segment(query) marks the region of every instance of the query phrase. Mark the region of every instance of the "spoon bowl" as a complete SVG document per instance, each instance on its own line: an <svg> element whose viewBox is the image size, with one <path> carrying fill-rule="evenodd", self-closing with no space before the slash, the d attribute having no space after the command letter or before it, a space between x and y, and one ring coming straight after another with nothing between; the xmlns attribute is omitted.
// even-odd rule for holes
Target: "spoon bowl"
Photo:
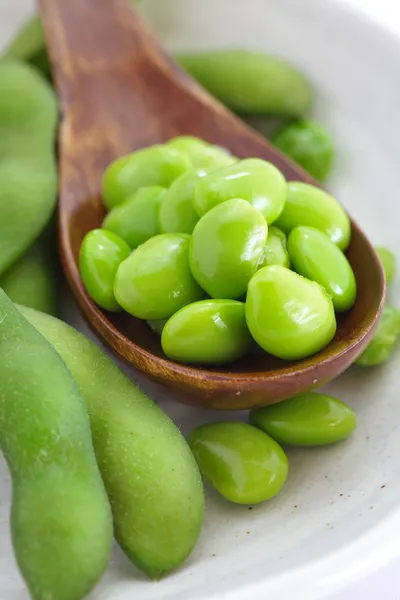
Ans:
<svg viewBox="0 0 400 600"><path fill-rule="evenodd" d="M347 254L357 280L358 296L353 310L338 316L338 331L332 342L318 354L301 361L286 362L267 355L250 355L230 365L213 369L192 367L169 361L162 351L159 338L145 323L125 313L106 313L93 303L85 291L78 270L79 249L83 238L88 231L101 225L105 214L101 198L102 176L107 165L116 158L140 148L163 142L177 135L193 135L227 148L239 158L258 157L274 163L288 179L317 184L312 178L208 94L170 60L128 0L39 0L55 81L61 103L62 119L59 137L60 192L59 211L59 244L64 270L76 300L92 328L119 356L168 390L177 401L213 409L236 410L278 402L294 395L320 386L336 377L352 364L368 344L378 323L385 298L385 280L380 261L362 230L352 220L352 239Z"/></svg>

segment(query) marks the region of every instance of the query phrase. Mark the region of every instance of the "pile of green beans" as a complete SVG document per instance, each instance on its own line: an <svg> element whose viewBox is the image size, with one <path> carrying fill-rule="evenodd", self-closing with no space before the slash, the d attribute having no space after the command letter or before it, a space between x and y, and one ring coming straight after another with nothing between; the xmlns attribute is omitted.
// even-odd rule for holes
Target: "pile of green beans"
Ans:
<svg viewBox="0 0 400 600"><path fill-rule="evenodd" d="M163 350L169 358L178 362L208 365L232 362L250 352L256 342L265 352L287 360L302 359L319 351L331 341L336 331L336 313L351 310L356 298L356 281L350 265L344 253L350 243L350 223L347 215L335 198L318 188L301 182L287 182L281 172L272 164L257 158L239 160L225 150L197 138L182 136L119 158L110 164L104 174L103 197L108 213L101 228L88 232L82 243L79 264L83 282L91 298L105 310L117 311L123 309L133 316L148 321L163 321L161 340ZM304 320L304 310L312 317Z"/></svg>

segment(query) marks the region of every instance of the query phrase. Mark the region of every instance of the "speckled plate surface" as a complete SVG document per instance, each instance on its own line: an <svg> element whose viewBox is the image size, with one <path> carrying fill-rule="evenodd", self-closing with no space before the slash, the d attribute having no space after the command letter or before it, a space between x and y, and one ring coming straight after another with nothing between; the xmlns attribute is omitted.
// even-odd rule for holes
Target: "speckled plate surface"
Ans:
<svg viewBox="0 0 400 600"><path fill-rule="evenodd" d="M288 482L278 497L267 503L251 509L227 504L212 491L207 489L207 517L201 540L185 566L159 583L151 584L115 549L109 570L100 586L91 596L92 600L191 600L210 599L239 600L272 598L276 600L312 600L335 596L353 582L400 556L400 395L399 352L390 365L369 372L354 367L327 388L348 403L359 413L359 428L350 440L330 448L289 451L290 471ZM400 83L400 22L398 38L392 27L382 27L341 1L317 0L144 0L143 9L169 48L177 49L232 45L252 46L285 56L302 68L314 82L317 93L314 115L331 128L339 149L335 171L328 185L356 218L375 243L388 245L400 256L398 180L400 153ZM8 525L10 482L5 465L0 461L0 600L27 600L29 596L19 575L13 558ZM201 422L220 419L222 415L185 407L164 396L153 386L141 381L146 389L186 432ZM0 4L0 45L4 42L33 7L30 0L2 0ZM86 330L71 301L66 295L64 317L80 329ZM390 291L391 300L400 302L400 281ZM236 414L229 417L242 418L246 415Z"/></svg>

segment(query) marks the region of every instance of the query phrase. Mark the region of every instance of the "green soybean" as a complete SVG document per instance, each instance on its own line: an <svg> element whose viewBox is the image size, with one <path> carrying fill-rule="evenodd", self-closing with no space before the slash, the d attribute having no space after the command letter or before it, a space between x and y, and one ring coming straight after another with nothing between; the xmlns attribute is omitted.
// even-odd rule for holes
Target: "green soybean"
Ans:
<svg viewBox="0 0 400 600"><path fill-rule="evenodd" d="M123 203L112 209L105 219L102 226L105 229L113 232L121 238L133 249L159 233L159 210L165 194L165 188L157 186L150 186L148 187L142 187Z"/></svg>
<svg viewBox="0 0 400 600"><path fill-rule="evenodd" d="M54 151L57 117L57 105L55 96L50 86L35 70L22 63L5 62L0 64L0 276L24 254L44 229L49 221L56 203L57 185L57 174Z"/></svg>
<svg viewBox="0 0 400 600"><path fill-rule="evenodd" d="M197 461L202 474L216 489L223 497L232 502L240 504L256 504L272 498L279 492L285 482L288 471L288 463L286 455L280 446L270 437L256 428L242 422L216 422L203 425L193 430L189 438L189 443Z"/></svg>
<svg viewBox="0 0 400 600"><path fill-rule="evenodd" d="M377 329L372 340L356 362L359 366L366 367L371 367L380 365L386 362L391 358L399 340L400 332L400 309L387 305L383 309L383 311Z"/></svg>
<svg viewBox="0 0 400 600"><path fill-rule="evenodd" d="M147 323L150 328L153 332L154 333L160 336L161 336L163 330L168 319L162 319L158 320L148 320Z"/></svg>
<svg viewBox="0 0 400 600"><path fill-rule="evenodd" d="M381 261L384 271L386 279L388 285L393 281L396 271L396 257L392 251L385 247L376 247L375 249Z"/></svg>
<svg viewBox="0 0 400 600"><path fill-rule="evenodd" d="M168 145L172 146L185 153L191 160L193 167L198 168L212 169L215 170L234 163L238 160L226 150L218 146L210 144L201 139L191 136L179 136L169 141Z"/></svg>
<svg viewBox="0 0 400 600"><path fill-rule="evenodd" d="M318 123L311 121L302 120L286 124L277 131L271 138L274 145L300 165L318 181L321 182L325 181L331 170L334 156L334 146L331 136L323 126Z"/></svg>
<svg viewBox="0 0 400 600"><path fill-rule="evenodd" d="M189 266L189 249L190 237L185 234L161 234L150 239L133 252L119 267L115 279L114 290L115 298L122 308L135 317L148 320L155 320L168 318L185 305L203 298L204 293L194 279Z"/></svg>
<svg viewBox="0 0 400 600"><path fill-rule="evenodd" d="M11 529L14 550L19 567L34 600L79 600L89 593L106 568L112 543L112 525L110 508L94 455L88 417L79 390L63 362L51 346L26 320L0 289L0 376L1 380L0 445L9 467L13 486L11 517Z"/></svg>
<svg viewBox="0 0 400 600"><path fill-rule="evenodd" d="M221 364L231 362L245 355L250 349L252 340L246 324L245 313L245 305L241 302L230 300L202 300L188 305L180 310L168 320L162 332L161 342L163 350L170 359L180 362L196 364Z"/></svg>
<svg viewBox="0 0 400 600"><path fill-rule="evenodd" d="M266 242L268 229L266 222L261 213L245 200L233 199L215 207L202 217L195 227L190 244L190 267L194 277L199 285L213 298L237 299L242 297L246 292L248 283L256 271Z"/></svg>
<svg viewBox="0 0 400 600"><path fill-rule="evenodd" d="M285 206L275 225L288 234L294 227L302 225L312 227L325 233L330 239L334 243L343 251L347 248L350 242L351 232L351 227L349 217L336 199L326 192L319 188L302 182L289 182L287 185L287 193Z"/></svg>
<svg viewBox="0 0 400 600"><path fill-rule="evenodd" d="M318 283L310 281L281 266L273 265L259 270L249 283L246 301L246 318L250 332L257 343L267 352L282 359L291 360L298 360L314 354L323 349L334 337L336 330L336 321L332 301L326 292Z"/></svg>
<svg viewBox="0 0 400 600"><path fill-rule="evenodd" d="M353 432L357 425L357 418L355 412L348 406L336 398L323 394L309 392L276 404L251 410L249 417L250 423L264 431L279 443L294 446L317 446L335 443L346 438Z"/></svg>
<svg viewBox="0 0 400 600"><path fill-rule="evenodd" d="M284 232L272 225L268 230L268 235L258 267L259 268L271 265L280 265L289 268L290 266L290 259L287 247L287 238Z"/></svg>
<svg viewBox="0 0 400 600"><path fill-rule="evenodd" d="M42 235L36 243L15 263L0 277L0 287L14 303L25 305L40 311L55 315L58 311L58 299L59 267L57 259L57 250L53 239L50 240L48 235Z"/></svg>
<svg viewBox="0 0 400 600"><path fill-rule="evenodd" d="M194 194L195 189L201 178L205 177L208 172L203 169L197 169L186 172L175 180L167 191L163 199L159 212L159 222L160 228L163 233L186 233L191 234L199 218L193 206Z"/></svg>
<svg viewBox="0 0 400 600"><path fill-rule="evenodd" d="M151 577L157 579L164 573L180 565L190 553L199 536L204 516L204 495L199 472L193 456L180 431L160 408L136 387L133 383L99 347L68 325L56 319L23 307L23 313L59 353L76 381L85 401L90 419L94 446L98 463L111 503L116 539L127 556ZM70 576L70 566L65 571L65 577ZM62 596L54 596L59 600L63 600Z"/></svg>
<svg viewBox="0 0 400 600"><path fill-rule="evenodd" d="M103 200L105 205L109 210L125 201L141 187L158 186L168 188L173 181L183 173L192 168L192 164L187 155L172 146L164 145L158 145L143 149L117 159L108 166L103 177Z"/></svg>
<svg viewBox="0 0 400 600"><path fill-rule="evenodd" d="M193 53L183 53L175 55L175 58L184 69L212 94L233 110L243 115L262 115L269 114L297 117L302 116L310 107L312 99L312 90L309 82L300 71L282 59L260 52L241 49L225 49Z"/></svg>
<svg viewBox="0 0 400 600"><path fill-rule="evenodd" d="M99 229L94 229L86 234L80 249L79 262L79 267L82 280L87 291L90 296L98 305L106 310L113 311L119 311L121 308L115 298L114 291L114 283L118 267L130 255L130 249L126 242L110 231Z"/></svg>
<svg viewBox="0 0 400 600"><path fill-rule="evenodd" d="M348 311L354 305L356 298L356 280L350 263L338 247L323 233L315 228L301 226L293 229L288 237L288 249L293 269L299 274L320 284L331 297L336 312Z"/></svg>
<svg viewBox="0 0 400 600"><path fill-rule="evenodd" d="M286 195L286 182L281 172L273 165L267 161L252 158L239 161L235 164L210 174L202 179L196 187L194 199L194 207L199 216L202 216L217 205L235 198L239 198L247 201L255 208L262 213L268 224L273 223L280 215L284 206Z"/></svg>

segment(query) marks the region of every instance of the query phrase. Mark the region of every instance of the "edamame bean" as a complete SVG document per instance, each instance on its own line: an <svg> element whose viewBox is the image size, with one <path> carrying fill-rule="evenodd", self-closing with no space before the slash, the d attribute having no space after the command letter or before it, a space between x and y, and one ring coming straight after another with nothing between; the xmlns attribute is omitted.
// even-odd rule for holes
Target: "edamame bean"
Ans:
<svg viewBox="0 0 400 600"><path fill-rule="evenodd" d="M366 349L357 360L356 364L363 367L371 367L383 364L390 359L394 351L400 335L400 309L387 305L383 309L381 317L376 331L372 340L369 344Z"/></svg>
<svg viewBox="0 0 400 600"><path fill-rule="evenodd" d="M279 492L285 482L288 471L288 463L286 455L282 449L271 437L252 426L241 422L215 422L200 426L193 430L189 438L189 443L197 461L202 474L226 500L240 504L254 504L262 502L271 498Z"/></svg>
<svg viewBox="0 0 400 600"><path fill-rule="evenodd" d="M275 114L296 117L302 116L310 108L312 97L311 86L305 77L293 66L281 59L257 51L237 49L226 49L194 53L183 53L175 55L175 58L182 67L212 94L233 110L244 115L263 114Z"/></svg>
<svg viewBox="0 0 400 600"><path fill-rule="evenodd" d="M165 233L186 233L191 234L199 218L193 206L194 195L194 191L199 181L209 173L206 170L202 169L188 171L175 180L167 191L160 206L159 217L159 223L161 231Z"/></svg>
<svg viewBox="0 0 400 600"><path fill-rule="evenodd" d="M323 288L317 283L310 281L283 267L275 265L260 269L249 283L246 301L246 319L251 334L258 344L266 351L273 355L286 360L298 360L317 353L330 343L336 333L336 321L332 301Z"/></svg>
<svg viewBox="0 0 400 600"><path fill-rule="evenodd" d="M121 308L115 298L114 293L114 282L119 265L130 255L130 249L126 242L110 231L100 229L96 229L87 233L81 245L79 259L79 267L82 280L87 291L90 296L98 305L106 310L113 311L119 311Z"/></svg>
<svg viewBox="0 0 400 600"><path fill-rule="evenodd" d="M113 232L121 238L133 249L159 233L159 210L166 191L165 188L157 186L150 186L148 187L142 187L123 203L112 209L105 219L102 226L105 229Z"/></svg>
<svg viewBox="0 0 400 600"><path fill-rule="evenodd" d="M268 230L268 235L258 267L259 268L275 264L290 268L290 260L287 248L287 239L285 234L279 229L271 225Z"/></svg>
<svg viewBox="0 0 400 600"><path fill-rule="evenodd" d="M388 285L392 282L395 275L396 269L396 257L392 251L385 247L376 247L375 249L380 259L385 273L386 281Z"/></svg>
<svg viewBox="0 0 400 600"><path fill-rule="evenodd" d="M263 214L268 224L273 223L280 215L284 206L286 195L286 182L281 172L272 164L262 160L253 158L240 161L235 164L208 175L199 182L195 190L194 207L200 217L216 206L231 199L240 198L247 201Z"/></svg>
<svg viewBox="0 0 400 600"><path fill-rule="evenodd" d="M317 446L335 443L346 438L353 432L357 425L357 418L355 412L348 406L339 400L324 394L308 392L279 403L261 408L252 409L249 416L250 423L264 431L279 443L294 446Z"/></svg>
<svg viewBox="0 0 400 600"><path fill-rule="evenodd" d="M117 159L108 166L103 176L103 200L105 205L109 210L127 200L131 195L142 187L151 186L159 186L167 188L180 175L192 168L192 164L187 155L172 146L164 145L156 145L130 154Z"/></svg>
<svg viewBox="0 0 400 600"><path fill-rule="evenodd" d="M315 228L301 226L293 229L288 237L288 249L293 269L299 274L320 284L331 297L336 312L348 311L354 305L356 297L356 280L349 261L337 246L323 233Z"/></svg>
<svg viewBox="0 0 400 600"><path fill-rule="evenodd" d="M58 300L57 296L58 284L58 263L56 259L57 253L56 245L52 243L53 239L49 240L47 235L42 235L38 241L15 263L0 278L0 287L14 303L23 304L40 311L55 315L58 310Z"/></svg>
<svg viewBox="0 0 400 600"><path fill-rule="evenodd" d="M193 232L190 244L190 267L194 277L200 286L213 298L235 299L240 298L246 293L247 286L251 278L255 273L266 242L268 229L266 222L261 213L245 200L233 199L216 206L200 219Z"/></svg>
<svg viewBox="0 0 400 600"><path fill-rule="evenodd" d="M231 362L245 355L250 349L252 340L246 324L244 303L232 300L202 300L188 305L180 310L168 320L162 332L161 340L163 351L172 360L185 363L200 364L221 364Z"/></svg>
<svg viewBox="0 0 400 600"><path fill-rule="evenodd" d="M75 379L85 401L91 423L93 442L98 463L111 503L116 539L128 557L152 578L157 579L165 572L180 565L192 550L199 536L204 516L204 498L200 475L194 458L180 431L162 410L139 390L133 383L100 348L74 329L59 320L26 308L22 308L24 315L57 350ZM69 576L71 570L69 566L64 572ZM54 596L58 600L62 600L62 596Z"/></svg>
<svg viewBox="0 0 400 600"><path fill-rule="evenodd" d="M34 600L79 600L89 593L106 568L112 543L112 525L110 508L94 455L88 416L76 384L61 359L50 345L26 320L0 289L0 376L1 382L0 445L10 470L13 488L11 518L12 539L17 562Z"/></svg>
<svg viewBox="0 0 400 600"><path fill-rule="evenodd" d="M277 227L281 228L284 232L289 233L294 227L302 225L316 228L325 233L330 239L334 243L343 251L347 248L350 242L351 232L351 227L349 218L337 200L329 194L321 189L306 183L300 182L289 182L287 185L287 191L286 202L282 213L276 223Z"/></svg>
<svg viewBox="0 0 400 600"><path fill-rule="evenodd" d="M330 135L323 126L315 122L302 120L293 122L286 124L281 128L272 136L271 141L285 154L291 158L300 165L314 177L317 181L321 182L325 181L331 170L334 156L334 146Z"/></svg>
<svg viewBox="0 0 400 600"><path fill-rule="evenodd" d="M190 236L183 234L161 234L150 239L133 252L119 267L116 276L114 286L114 292L117 302L130 314L141 319L152 320L164 319L168 318L185 305L203 298L204 293L194 279L189 266L189 250Z"/></svg>
<svg viewBox="0 0 400 600"><path fill-rule="evenodd" d="M193 167L197 168L210 169L215 170L229 165L235 163L238 159L232 155L226 150L218 146L210 144L201 139L190 136L178 136L169 141L167 144L176 148L187 155L191 160Z"/></svg>
<svg viewBox="0 0 400 600"><path fill-rule="evenodd" d="M24 254L41 233L49 221L56 203L57 187L57 174L54 151L57 117L57 103L53 91L46 81L32 68L22 63L5 62L0 64L0 276Z"/></svg>
<svg viewBox="0 0 400 600"><path fill-rule="evenodd" d="M159 320L148 320L147 323L150 328L153 332L154 333L160 336L161 336L163 330L168 319L163 319Z"/></svg>

